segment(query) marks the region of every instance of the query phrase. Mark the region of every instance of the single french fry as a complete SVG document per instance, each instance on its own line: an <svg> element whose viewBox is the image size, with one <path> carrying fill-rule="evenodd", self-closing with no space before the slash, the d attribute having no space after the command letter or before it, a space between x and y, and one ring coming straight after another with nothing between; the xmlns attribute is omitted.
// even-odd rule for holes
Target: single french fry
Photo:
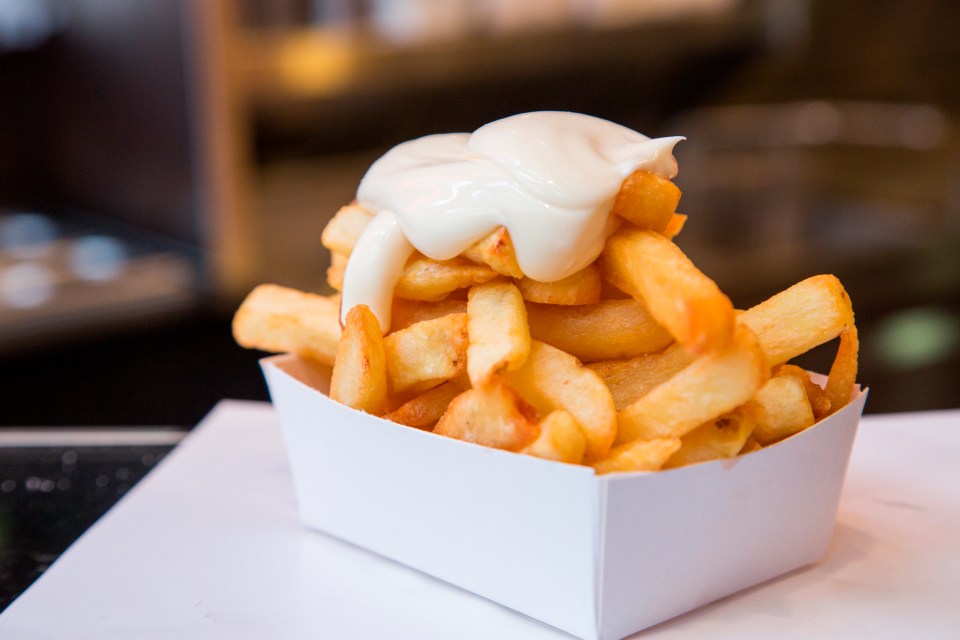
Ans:
<svg viewBox="0 0 960 640"><path fill-rule="evenodd" d="M735 321L732 303L708 277L698 270L676 245L656 232L625 225L608 240L599 261L604 278L646 305L652 316L679 341L695 353L704 353L728 343L732 337Z"/></svg>
<svg viewBox="0 0 960 640"><path fill-rule="evenodd" d="M522 278L524 275L517 261L513 244L508 231L504 226L499 228L467 249L462 255L471 261L487 265L500 274L514 278Z"/></svg>
<svg viewBox="0 0 960 640"><path fill-rule="evenodd" d="M328 285L336 291L342 291L346 266L348 261L348 256L334 251L331 255L331 262L326 273Z"/></svg>
<svg viewBox="0 0 960 640"><path fill-rule="evenodd" d="M443 261L432 260L416 253L407 263L394 290L394 296L408 300L437 301L444 299L453 291L484 283L496 277L498 273L486 265L479 265L460 257Z"/></svg>
<svg viewBox="0 0 960 640"><path fill-rule="evenodd" d="M552 412L540 421L539 426L540 432L536 440L520 451L531 456L574 464L578 464L582 461L585 450L586 440L575 418L568 411L558 410Z"/></svg>
<svg viewBox="0 0 960 640"><path fill-rule="evenodd" d="M834 413L848 404L851 399L856 382L859 346L858 333L855 325L851 324L840 333L838 352L830 371L826 385L825 392L830 401L830 413Z"/></svg>
<svg viewBox="0 0 960 640"><path fill-rule="evenodd" d="M396 395L409 390L422 392L458 375L465 366L468 339L466 314L450 314L435 319L423 321L387 335L384 339L389 390Z"/></svg>
<svg viewBox="0 0 960 640"><path fill-rule="evenodd" d="M682 437L697 427L747 402L769 378L769 369L755 337L749 329L739 326L732 343L698 357L694 362L671 377L619 412L616 444L622 444L637 439L650 439L668 437Z"/></svg>
<svg viewBox="0 0 960 640"><path fill-rule="evenodd" d="M649 440L637 440L612 448L608 456L592 465L598 475L615 472L652 471L660 470L667 461L681 446L681 439L676 437L670 438L660 438Z"/></svg>
<svg viewBox="0 0 960 640"><path fill-rule="evenodd" d="M411 399L393 411L383 416L385 419L408 426L429 430L434 426L445 412L451 401L466 389L466 385L457 378L443 383Z"/></svg>
<svg viewBox="0 0 960 640"><path fill-rule="evenodd" d="M519 451L535 440L538 434L535 410L499 379L495 379L483 387L470 389L455 397L434 429L434 433L491 447L513 451Z"/></svg>
<svg viewBox="0 0 960 640"><path fill-rule="evenodd" d="M391 327L389 331L394 332L408 327L424 320L430 320L454 313L466 313L467 309L466 300L446 299L434 302L417 301L394 298L392 305Z"/></svg>
<svg viewBox="0 0 960 640"><path fill-rule="evenodd" d="M602 282L599 269L593 264L561 280L547 283L538 281L525 277L516 281L524 299L532 302L559 305L579 305L594 304L599 302Z"/></svg>
<svg viewBox="0 0 960 640"><path fill-rule="evenodd" d="M654 388L666 381L693 362L694 358L682 345L674 344L659 353L643 355L627 360L616 360L597 362L586 365L598 374L610 390L618 412L638 400Z"/></svg>
<svg viewBox="0 0 960 640"><path fill-rule="evenodd" d="M328 223L321 234L321 244L333 253L349 256L366 226L373 219L374 215L354 202L341 208Z"/></svg>
<svg viewBox="0 0 960 640"><path fill-rule="evenodd" d="M669 180L654 173L642 170L637 170L628 176L623 182L614 202L612 211L638 227L659 232L663 232L674 213L681 196L681 190Z"/></svg>
<svg viewBox="0 0 960 640"><path fill-rule="evenodd" d="M664 230L660 233L666 238L672 240L681 232L685 225L688 217L686 214L674 213Z"/></svg>
<svg viewBox="0 0 960 640"><path fill-rule="evenodd" d="M644 305L632 299L604 301L590 305L564 306L527 303L527 314L532 337L567 352L585 362L626 358L660 351L673 341L670 333L654 320Z"/></svg>
<svg viewBox="0 0 960 640"><path fill-rule="evenodd" d="M334 365L341 333L339 318L339 296L327 297L299 291L278 285L264 284L257 287L246 297L234 316L232 328L235 341L241 346L276 353L289 352L330 365Z"/></svg>
<svg viewBox="0 0 960 640"><path fill-rule="evenodd" d="M543 415L559 409L567 411L578 421L586 439L585 461L595 461L604 457L612 444L616 434L616 415L613 400L610 392L596 373L586 368L573 356L542 342L533 340L527 360L521 368L506 374L506 381Z"/></svg>
<svg viewBox="0 0 960 640"><path fill-rule="evenodd" d="M330 391L330 398L356 409L377 415L384 411L387 401L387 386L384 344L378 320L366 305L356 305L348 312L339 345L332 373Z"/></svg>
<svg viewBox="0 0 960 640"><path fill-rule="evenodd" d="M525 362L530 350L531 340L524 301L517 287L510 282L492 282L472 287L469 291L467 308L469 343L467 351L467 372L472 385L476 388L487 383L495 375L506 370L516 370Z"/></svg>
<svg viewBox="0 0 960 640"><path fill-rule="evenodd" d="M796 284L738 315L737 322L750 328L756 335L771 367L781 364L803 353L838 336L843 330L853 325L854 317L850 299L839 280L834 275L818 275L806 279Z"/></svg>
<svg viewBox="0 0 960 640"><path fill-rule="evenodd" d="M751 435L760 445L767 445L795 434L813 425L816 420L808 398L804 380L789 369L786 370L782 369L759 389L750 404L755 407L756 427Z"/></svg>
<svg viewBox="0 0 960 640"><path fill-rule="evenodd" d="M809 373L803 369L795 365L789 364L785 364L778 367L774 372L775 376L791 375L800 380L803 384L815 421L818 421L830 414L831 402L829 397L823 387L812 380Z"/></svg>
<svg viewBox="0 0 960 640"><path fill-rule="evenodd" d="M673 468L718 459L732 458L740 453L757 424L753 406L749 402L734 410L696 428L681 438L681 446L665 464L663 468Z"/></svg>

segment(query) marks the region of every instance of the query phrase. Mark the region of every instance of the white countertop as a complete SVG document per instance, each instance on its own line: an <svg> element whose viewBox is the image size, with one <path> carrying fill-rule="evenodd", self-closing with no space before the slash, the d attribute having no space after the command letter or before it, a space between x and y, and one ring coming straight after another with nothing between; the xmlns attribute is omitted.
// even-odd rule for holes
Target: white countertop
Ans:
<svg viewBox="0 0 960 640"><path fill-rule="evenodd" d="M28 591L0 615L0 639L43 639L264 638L491 638L558 639L570 636L466 592L300 525L276 417L268 404L225 401L168 458L66 552ZM643 638L960 638L960 472L955 461L960 450L960 410L864 417L855 446L831 550L821 563L724 599L636 635Z"/></svg>

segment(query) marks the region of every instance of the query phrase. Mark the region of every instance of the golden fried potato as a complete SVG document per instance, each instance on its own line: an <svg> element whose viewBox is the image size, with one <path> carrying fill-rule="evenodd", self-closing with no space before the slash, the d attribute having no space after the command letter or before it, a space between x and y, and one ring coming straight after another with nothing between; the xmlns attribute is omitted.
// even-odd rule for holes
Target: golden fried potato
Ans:
<svg viewBox="0 0 960 640"><path fill-rule="evenodd" d="M536 422L536 412L522 398L499 379L495 379L483 387L470 389L460 394L453 400L435 428L434 433L500 449L519 451L535 440L539 431Z"/></svg>
<svg viewBox="0 0 960 640"><path fill-rule="evenodd" d="M695 358L681 345L675 344L659 353L643 355L629 360L615 360L591 363L587 366L598 373L611 392L618 412L642 397L654 388L666 381L693 362Z"/></svg>
<svg viewBox="0 0 960 640"><path fill-rule="evenodd" d="M632 299L602 301L598 304L571 306L547 305L527 303L527 314L532 337L574 355L583 362L628 358L660 351L673 341L670 333L654 320L644 305Z"/></svg>
<svg viewBox="0 0 960 640"><path fill-rule="evenodd" d="M359 410L377 415L383 412L387 403L387 385L384 343L378 320L366 305L356 305L348 312L339 345L331 378L330 395L332 399Z"/></svg>
<svg viewBox="0 0 960 640"><path fill-rule="evenodd" d="M394 291L394 296L408 300L437 301L444 299L453 291L484 283L498 276L497 272L485 265L479 265L467 259L458 257L450 260L436 261L417 254L407 262Z"/></svg>
<svg viewBox="0 0 960 640"><path fill-rule="evenodd" d="M462 255L473 262L487 265L500 274L514 278L520 278L524 275L517 261L513 244L508 231L504 226L499 228L467 249Z"/></svg>
<svg viewBox="0 0 960 640"><path fill-rule="evenodd" d="M349 257L343 254L334 252L331 255L331 262L326 273L328 285L336 291L342 291L346 267Z"/></svg>
<svg viewBox="0 0 960 640"><path fill-rule="evenodd" d="M408 426L429 430L435 425L445 412L451 401L469 386L465 382L455 378L439 385L409 400L393 411L383 416L385 419Z"/></svg>
<svg viewBox="0 0 960 640"><path fill-rule="evenodd" d="M586 439L585 461L595 461L605 457L616 435L616 414L612 397L609 390L596 373L586 368L573 356L542 342L533 340L528 358L522 367L505 375L507 382L544 416L560 408L570 413L578 422Z"/></svg>
<svg viewBox="0 0 960 640"><path fill-rule="evenodd" d="M468 336L466 314L450 314L435 319L422 321L404 329L388 334L384 339L389 390L396 395L411 390L422 392L458 375L465 367Z"/></svg>
<svg viewBox="0 0 960 640"><path fill-rule="evenodd" d="M858 331L852 323L841 332L837 356L832 364L825 390L826 395L830 400L830 413L834 413L848 404L851 399L855 387L858 368L858 356L859 348Z"/></svg>
<svg viewBox="0 0 960 640"><path fill-rule="evenodd" d="M748 402L735 410L696 428L681 438L681 446L665 464L663 468L673 468L718 459L732 458L739 454L746 444L757 423L755 410L752 404Z"/></svg>
<svg viewBox="0 0 960 640"><path fill-rule="evenodd" d="M628 176L623 182L614 202L612 211L638 227L658 232L663 232L674 213L681 197L681 190L669 180L654 173L642 170L637 170Z"/></svg>
<svg viewBox="0 0 960 640"><path fill-rule="evenodd" d="M796 284L738 315L737 322L750 328L756 335L771 367L785 362L836 337L845 329L853 325L853 311L849 297L838 279L832 275L818 275L806 279Z"/></svg>
<svg viewBox="0 0 960 640"><path fill-rule="evenodd" d="M750 399L769 378L769 367L753 333L744 327L738 327L733 342L699 357L691 364L674 375L619 412L617 439L617 445L637 439L650 439L668 437L682 437L698 426L732 410Z"/></svg>
<svg viewBox="0 0 960 640"><path fill-rule="evenodd" d="M660 470L669 459L681 446L681 439L676 437L645 440L637 440L612 448L608 456L592 465L598 475L615 472L652 471Z"/></svg>
<svg viewBox="0 0 960 640"><path fill-rule="evenodd" d="M732 337L735 321L732 303L720 290L714 282L697 269L676 245L656 232L625 225L609 239L600 258L600 265L604 278L646 305L652 316L679 341L695 353L704 353L728 343Z"/></svg>
<svg viewBox="0 0 960 640"><path fill-rule="evenodd" d="M255 288L245 299L235 314L232 327L235 341L241 346L276 353L289 352L330 365L335 363L341 331L339 319L339 296L327 297L295 290L277 285L263 284Z"/></svg>
<svg viewBox="0 0 960 640"><path fill-rule="evenodd" d="M809 381L809 377L801 370L802 375L796 375L793 369L781 368L757 393L750 404L755 407L757 422L752 438L762 445L767 445L790 436L807 428L815 423L815 417L807 394L805 378Z"/></svg>
<svg viewBox="0 0 960 640"><path fill-rule="evenodd" d="M661 233L664 237L671 240L679 234L685 226L688 216L684 214L674 213L664 230Z"/></svg>
<svg viewBox="0 0 960 640"><path fill-rule="evenodd" d="M394 298L392 305L392 315L390 331L394 332L408 327L424 320L430 320L454 313L467 313L467 300L447 299L434 302L407 300L400 298Z"/></svg>
<svg viewBox="0 0 960 640"><path fill-rule="evenodd" d="M532 302L559 305L582 305L598 303L600 299L601 283L600 271L595 265L591 265L566 278L548 283L538 281L525 277L515 281L524 299Z"/></svg>
<svg viewBox="0 0 960 640"><path fill-rule="evenodd" d="M467 351L467 372L472 385L476 387L483 386L495 375L504 371L515 370L525 362L530 350L531 340L524 301L517 287L510 282L492 282L472 287L469 291L467 308L469 343Z"/></svg>
<svg viewBox="0 0 960 640"><path fill-rule="evenodd" d="M373 219L374 215L354 202L341 208L328 223L321 234L321 244L333 253L349 256L369 222Z"/></svg>
<svg viewBox="0 0 960 640"><path fill-rule="evenodd" d="M558 410L552 412L540 421L539 426L540 431L536 440L520 451L531 456L573 464L580 464L585 453L586 441L582 431L574 417L566 411Z"/></svg>

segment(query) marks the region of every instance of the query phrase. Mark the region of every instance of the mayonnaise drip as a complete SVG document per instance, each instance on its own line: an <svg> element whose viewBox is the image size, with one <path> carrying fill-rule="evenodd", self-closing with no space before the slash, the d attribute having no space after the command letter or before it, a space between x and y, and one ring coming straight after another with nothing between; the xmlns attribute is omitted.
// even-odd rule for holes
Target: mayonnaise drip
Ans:
<svg viewBox="0 0 960 640"><path fill-rule="evenodd" d="M389 329L392 294L406 261L415 249L432 259L445 260L456 256L500 226L508 228L522 273L533 279L549 283L566 277L594 262L615 226L609 211L622 182L632 172L640 168L672 179L678 168L671 151L681 137L652 139L622 126L594 117L569 112L534 112L510 117L484 125L472 134L438 134L399 144L374 163L361 181L357 196L360 205L376 214L351 253L344 277L341 320L356 303L369 305L385 333Z"/></svg>

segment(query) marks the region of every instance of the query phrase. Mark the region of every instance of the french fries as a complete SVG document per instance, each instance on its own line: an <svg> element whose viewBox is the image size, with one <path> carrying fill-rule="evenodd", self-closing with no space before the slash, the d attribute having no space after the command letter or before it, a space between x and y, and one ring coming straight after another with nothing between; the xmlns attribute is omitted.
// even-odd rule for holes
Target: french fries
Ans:
<svg viewBox="0 0 960 640"><path fill-rule="evenodd" d="M846 405L856 385L859 344L850 298L832 274L809 277L744 312L736 312L729 298L671 241L688 219L675 211L681 193L669 180L641 170L627 177L612 205L612 214L624 219L594 263L558 282L537 282L523 275L508 229L499 226L452 260L434 260L416 252L407 262L394 291L391 328L384 337L371 311L361 304L348 311L342 331L339 322L339 296L326 297L271 285L256 287L238 309L233 324L234 337L241 346L290 353L333 365L330 398L396 423L479 444L559 462L592 466L596 473L647 472L747 454L794 435ZM348 258L373 215L354 202L338 211L322 233L322 244L332 252L327 283L340 290ZM823 388L789 360L817 346L839 337L837 354Z"/></svg>
<svg viewBox="0 0 960 640"><path fill-rule="evenodd" d="M662 233L671 221L681 196L680 189L667 179L650 172L640 170L631 174L624 181L613 205L612 213L618 215L640 228L647 229Z"/></svg>
<svg viewBox="0 0 960 640"><path fill-rule="evenodd" d="M653 317L669 331L676 339L695 353L703 353L728 343L733 335L735 322L732 303L709 278L699 271L674 243L653 231L626 226L611 236L599 261L604 278L645 305Z"/></svg>
<svg viewBox="0 0 960 640"><path fill-rule="evenodd" d="M606 300L596 304L571 306L545 305L534 303L527 303L527 313L532 337L565 351L585 362L628 358L660 351L674 341L668 331L654 320L645 306L631 299Z"/></svg>
<svg viewBox="0 0 960 640"><path fill-rule="evenodd" d="M378 320L366 305L357 305L348 312L336 357L331 380L330 397L348 406L369 413L380 415L387 405L387 382L385 348Z"/></svg>
<svg viewBox="0 0 960 640"><path fill-rule="evenodd" d="M232 327L235 341L242 346L270 352L289 352L330 365L334 365L341 333L339 321L339 298L306 293L277 285L264 284L258 286L248 295L235 314Z"/></svg>
<svg viewBox="0 0 960 640"><path fill-rule="evenodd" d="M387 379L391 393L399 394L409 390L421 392L457 376L464 369L468 342L466 314L449 314L430 320L426 320L389 334L384 339Z"/></svg>
<svg viewBox="0 0 960 640"><path fill-rule="evenodd" d="M586 442L585 460L589 462L601 459L607 454L616 436L616 416L613 400L609 390L596 373L582 365L575 357L544 343L533 340L527 360L522 367L506 375L506 379L521 395L544 415L559 409L569 412L576 420L583 432Z"/></svg>
<svg viewBox="0 0 960 640"><path fill-rule="evenodd" d="M514 451L518 451L531 443L538 436L538 428L535 422L535 411L514 391L501 381L495 380L482 387L470 389L457 396L451 403L434 430L435 433L487 446Z"/></svg>
<svg viewBox="0 0 960 640"><path fill-rule="evenodd" d="M531 347L531 340L526 311L520 291L510 282L494 282L473 287L469 290L467 308L469 345L467 351L467 371L471 384L475 387L482 387L495 375L504 371L518 369L526 360Z"/></svg>
<svg viewBox="0 0 960 640"><path fill-rule="evenodd" d="M585 305L599 302L601 290L601 279L599 270L595 265L591 265L561 280L548 283L541 282L526 278L518 279L517 285L522 294L524 299L532 302L559 305Z"/></svg>

